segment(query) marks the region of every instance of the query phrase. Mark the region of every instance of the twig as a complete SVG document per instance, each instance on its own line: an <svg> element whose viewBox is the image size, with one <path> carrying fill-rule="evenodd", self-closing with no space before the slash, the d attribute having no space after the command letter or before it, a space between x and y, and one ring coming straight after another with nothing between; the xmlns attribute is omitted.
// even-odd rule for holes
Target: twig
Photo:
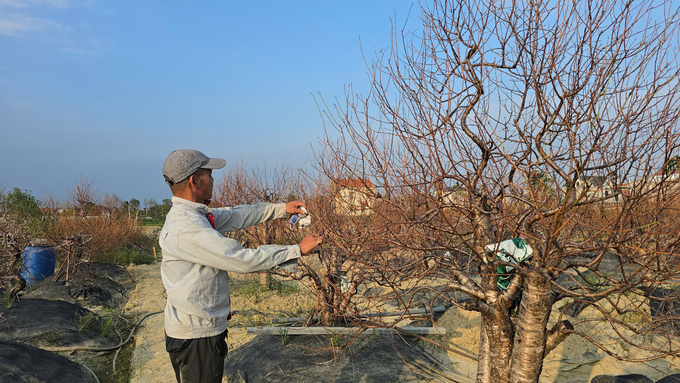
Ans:
<svg viewBox="0 0 680 383"><path fill-rule="evenodd" d="M394 327L398 332L409 335L414 336L422 340L432 344L448 351L450 351L475 361L478 361L478 358L475 356L467 354L462 352L443 345L437 342L436 342L414 333L406 331L398 327Z"/></svg>
<svg viewBox="0 0 680 383"><path fill-rule="evenodd" d="M122 347L117 349L115 354L114 357L112 365L114 374L116 371L116 361L119 354L122 349ZM116 326L115 330L117 335L119 336L119 340L122 342L123 340L121 335L120 332Z"/></svg>
<svg viewBox="0 0 680 383"><path fill-rule="evenodd" d="M94 372L94 371L90 369L90 368L83 364L80 364L83 368L87 370L94 378L96 382L96 383L100 383L99 379L98 378Z"/></svg>
<svg viewBox="0 0 680 383"><path fill-rule="evenodd" d="M127 269L125 266L122 266L122 267L125 271L133 283L137 283L136 282L129 271Z"/></svg>

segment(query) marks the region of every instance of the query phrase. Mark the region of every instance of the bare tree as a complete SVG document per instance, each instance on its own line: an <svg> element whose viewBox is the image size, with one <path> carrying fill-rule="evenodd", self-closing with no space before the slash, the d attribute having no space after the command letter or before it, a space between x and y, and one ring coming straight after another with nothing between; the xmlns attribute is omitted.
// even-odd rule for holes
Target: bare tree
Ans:
<svg viewBox="0 0 680 383"><path fill-rule="evenodd" d="M391 49L380 52L370 66L371 93L364 97L347 92L346 102L326 109L327 130L318 157L320 170L330 178L370 178L379 188L383 200L373 208L373 235L379 235L390 249L368 246L352 248L353 261L374 267L375 281L387 286L406 279L433 276L450 279L446 289L436 292L442 296L451 291L465 294L469 300L450 300L459 307L482 314L477 382L537 382L545 356L572 333L590 340L607 353L621 359L631 359L597 340L583 323L598 321L608 324L628 346L655 353L646 360L678 353L678 341L664 324L679 320L645 308L678 270L679 187L670 177L652 177L679 151L678 10L669 2L606 1L499 2L435 0L433 5L421 5L422 32L416 35L393 28ZM524 237L534 255L524 262L495 243ZM356 238L336 232L336 243L350 249ZM569 303L557 321L548 321L557 302ZM632 313L646 319L633 323L625 319ZM653 343L645 337L657 331Z"/></svg>
<svg viewBox="0 0 680 383"><path fill-rule="evenodd" d="M110 194L104 193L102 200L102 205L105 210L107 214L111 216L116 210L116 209L120 208L123 202L121 198L115 193Z"/></svg>
<svg viewBox="0 0 680 383"><path fill-rule="evenodd" d="M159 204L157 202L154 198L143 198L145 209L147 211L151 208Z"/></svg>
<svg viewBox="0 0 680 383"><path fill-rule="evenodd" d="M215 186L215 191L212 205L219 206L235 206L247 204L255 204L260 202L279 203L295 199L303 199L304 189L300 181L300 176L297 170L285 164L269 170L266 166L261 168L256 166L248 167L243 163L238 166L232 166ZM255 248L267 244L291 244L298 243L302 238L299 233L293 232L287 227L287 223L282 221L269 221L260 225L224 234L239 241L245 247ZM272 282L271 273L260 273L260 283L269 287Z"/></svg>
<svg viewBox="0 0 680 383"><path fill-rule="evenodd" d="M70 201L75 209L78 211L81 216L86 216L94 211L99 203L100 196L97 189L93 182L86 178L81 176L70 191Z"/></svg>
<svg viewBox="0 0 680 383"><path fill-rule="evenodd" d="M216 183L213 204L217 206L236 206L246 204L254 204L260 202L278 203L301 197L296 197L295 193L304 193L299 176L295 170L287 165L283 165L270 170L266 168L250 167L242 164L238 166L234 166L227 171L222 180ZM274 243L276 237L282 240L285 226L282 222L267 222L262 225L228 234L240 241L244 246L253 247Z"/></svg>
<svg viewBox="0 0 680 383"><path fill-rule="evenodd" d="M361 254L369 254L380 253L380 247L385 248L380 236L381 230L375 219L369 215L355 215L347 216L343 209L338 208L338 195L330 184L317 180L312 182L314 189L304 198L313 220L309 230L321 234L324 238L324 243L315 253L314 257L305 257L298 260L300 273L284 273L287 277L300 282L308 288L315 298L315 302L305 324L335 325L353 323L365 323L362 313L375 310L379 300L359 289L368 282L376 279L376 258L366 259L361 258ZM300 240L306 229L297 231ZM372 249L368 253L365 249Z"/></svg>
<svg viewBox="0 0 680 383"><path fill-rule="evenodd" d="M25 220L3 213L0 217L0 288L4 288L5 296L8 300L13 300L19 292L23 290L26 286L26 280L22 277L21 272L22 252L30 240L30 230Z"/></svg>

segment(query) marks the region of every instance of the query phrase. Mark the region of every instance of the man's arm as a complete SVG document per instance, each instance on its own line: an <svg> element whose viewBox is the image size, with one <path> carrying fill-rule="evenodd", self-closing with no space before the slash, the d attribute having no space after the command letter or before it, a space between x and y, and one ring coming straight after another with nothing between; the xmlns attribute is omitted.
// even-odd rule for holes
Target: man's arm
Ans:
<svg viewBox="0 0 680 383"><path fill-rule="evenodd" d="M291 201L287 203L271 204L262 202L252 205L241 205L230 208L218 208L212 209L215 219L216 229L220 232L226 232L240 230L274 219L287 218L288 214L294 214L305 213L300 207L304 208L305 204L300 201Z"/></svg>
<svg viewBox="0 0 680 383"><path fill-rule="evenodd" d="M218 208L212 209L215 219L216 229L220 232L225 232L241 230L264 222L272 219L283 218L287 217L285 204L272 204L262 202L252 205L241 205L229 208Z"/></svg>
<svg viewBox="0 0 680 383"><path fill-rule="evenodd" d="M173 259L169 257L163 261L181 260L222 270L244 273L265 271L290 261L297 260L300 256L310 253L322 240L321 236L314 234L307 234L299 245L264 245L254 249L244 248L237 240L226 238L211 228L195 228L181 231L175 238L160 238L165 247L173 248L169 253Z"/></svg>
<svg viewBox="0 0 680 383"><path fill-rule="evenodd" d="M185 261L222 270L244 273L264 271L269 270L283 263L299 258L302 254L298 245L265 245L255 249L245 248L236 240L222 236L219 232L210 227L206 228L194 227L185 229L173 236L168 234L160 240L164 246L164 262Z"/></svg>

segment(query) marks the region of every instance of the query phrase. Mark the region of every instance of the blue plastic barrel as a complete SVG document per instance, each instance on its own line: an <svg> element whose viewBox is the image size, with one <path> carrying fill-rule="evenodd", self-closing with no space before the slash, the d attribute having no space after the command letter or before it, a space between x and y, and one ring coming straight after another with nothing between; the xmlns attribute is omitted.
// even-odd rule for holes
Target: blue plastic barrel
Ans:
<svg viewBox="0 0 680 383"><path fill-rule="evenodd" d="M22 278L26 280L28 287L36 282L54 274L56 252L54 248L37 246L27 246L24 250L22 256L23 266L22 264L21 274Z"/></svg>

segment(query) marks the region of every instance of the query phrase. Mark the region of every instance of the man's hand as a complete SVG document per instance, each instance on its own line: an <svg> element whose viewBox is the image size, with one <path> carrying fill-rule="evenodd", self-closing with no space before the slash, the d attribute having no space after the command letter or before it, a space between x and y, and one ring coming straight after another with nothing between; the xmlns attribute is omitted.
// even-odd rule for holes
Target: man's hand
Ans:
<svg viewBox="0 0 680 383"><path fill-rule="evenodd" d="M302 240L299 245L302 255L306 255L310 252L320 244L321 244L323 239L320 235L316 234L307 234Z"/></svg>
<svg viewBox="0 0 680 383"><path fill-rule="evenodd" d="M305 204L303 202L299 201L295 200L297 201L291 201L287 203L286 204L286 212L289 214L303 214L306 212L298 208L301 207L306 208Z"/></svg>

